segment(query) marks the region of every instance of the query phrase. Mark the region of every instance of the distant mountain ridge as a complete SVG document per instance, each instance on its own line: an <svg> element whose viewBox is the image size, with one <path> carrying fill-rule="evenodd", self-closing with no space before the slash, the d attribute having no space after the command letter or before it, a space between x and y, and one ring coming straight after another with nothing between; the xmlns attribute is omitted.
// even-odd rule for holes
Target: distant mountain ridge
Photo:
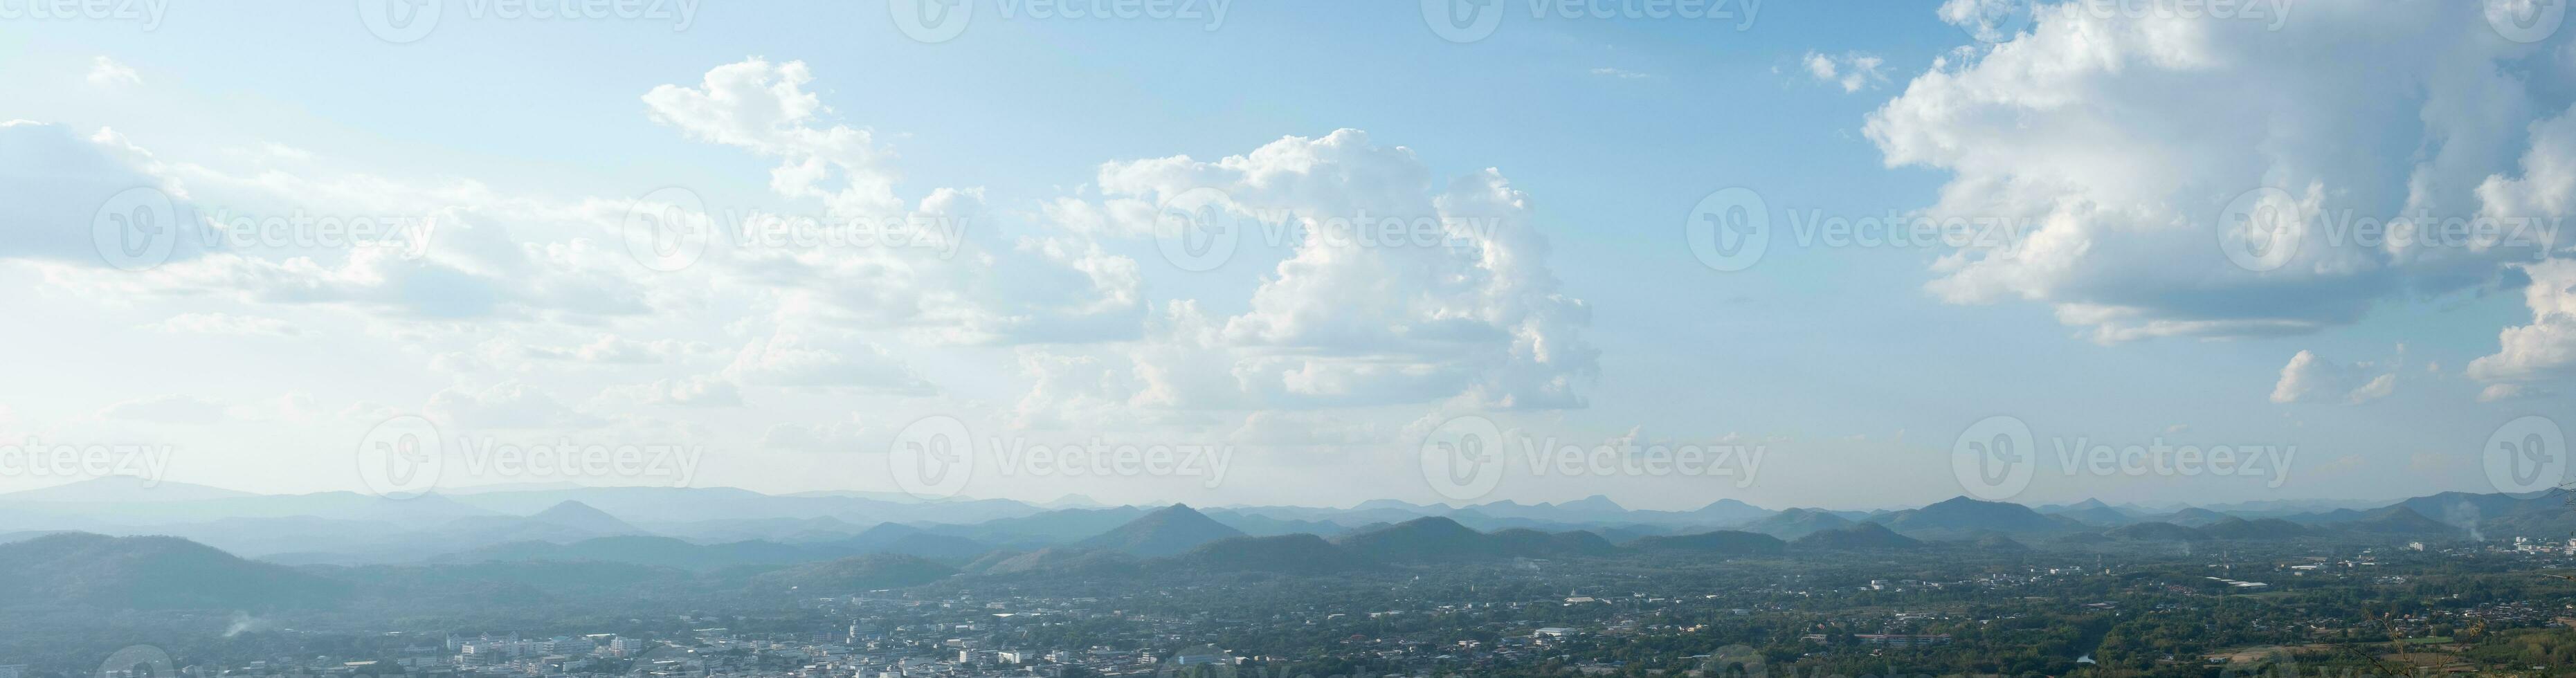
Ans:
<svg viewBox="0 0 2576 678"><path fill-rule="evenodd" d="M1075 543L1076 548L1106 549L1141 557L1154 557L1180 554L1208 543L1247 535L1241 531L1218 522L1185 505L1176 504L1149 513L1114 529Z"/></svg>

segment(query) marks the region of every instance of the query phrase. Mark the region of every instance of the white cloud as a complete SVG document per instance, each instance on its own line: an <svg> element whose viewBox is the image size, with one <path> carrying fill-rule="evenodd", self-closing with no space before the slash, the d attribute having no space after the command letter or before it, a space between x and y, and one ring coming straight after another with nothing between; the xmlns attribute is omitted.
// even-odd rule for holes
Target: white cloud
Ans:
<svg viewBox="0 0 2576 678"><path fill-rule="evenodd" d="M1104 193L1162 201L1203 187L1223 192L1226 209L1248 215L1292 215L1311 231L1326 220L1363 215L1435 222L1445 227L1443 244L1435 246L1374 246L1349 238L1305 237L1256 289L1245 312L1195 331L1169 335L1164 345L1229 351L1238 387L1257 399L1292 407L1424 401L1458 395L1497 409L1546 409L1583 407L1581 391L1598 372L1594 351L1580 336L1590 314L1585 302L1562 294L1544 260L1547 246L1531 221L1529 199L1491 168L1435 186L1429 169L1407 147L1374 145L1363 131L1345 129L1318 138L1286 137L1242 155L1203 161L1185 156L1104 164L1098 181ZM1166 330L1198 329L1195 306L1174 306Z"/></svg>
<svg viewBox="0 0 2576 678"><path fill-rule="evenodd" d="M93 59L91 67L85 77L86 82L94 87L114 87L126 85L136 85L142 83L139 75L134 69L107 56L98 56Z"/></svg>
<svg viewBox="0 0 2576 678"><path fill-rule="evenodd" d="M1589 72L1591 75L1621 80L1633 80L1654 77L1650 74L1611 67L1592 68Z"/></svg>
<svg viewBox="0 0 2576 678"><path fill-rule="evenodd" d="M2367 362L2348 365L2338 364L2319 357L2310 351L2301 350L2283 367L2270 399L2274 403L2310 402L2327 398L2333 398L2349 404L2359 404L2383 398L2393 393L2398 378L2393 366L2383 366Z"/></svg>
<svg viewBox="0 0 2576 678"><path fill-rule="evenodd" d="M2244 227L2225 218L2230 203L2258 188L2278 189L2277 198L2259 204L2320 217L2477 216L2502 190L2481 189L2525 152L2558 157L2554 145L2524 140L2525 125L2568 104L2566 65L2537 57L2558 45L2522 46L2498 39L2474 3L2419 2L2386 4L2301 4L2296 22L2184 19L2167 12L2094 12L2069 3L2039 6L2031 32L2016 40L1946 56L1868 119L1864 130L1892 166L1933 166L1953 175L1925 216L1967 218L2030 228L2008 246L1967 248L1938 259L1928 290L1950 303L2037 302L2052 305L2059 320L2106 342L2162 336L2237 336L2300 333L2356 321L2377 299L2403 293L2437 294L2491 284L2501 262L2534 257L2534 248L2430 247L2312 233L2276 270L2252 271L2225 257L2222 238L2244 238ZM1943 12L1971 18L1992 3L1954 0Z"/></svg>
<svg viewBox="0 0 2576 678"><path fill-rule="evenodd" d="M2550 391L2533 385L2513 383L2499 383L2486 386L2477 397L2478 402L2498 402L2547 397L2555 394Z"/></svg>
<svg viewBox="0 0 2576 678"><path fill-rule="evenodd" d="M829 219L899 224L907 233L954 248L863 246L805 247L777 250L715 247L708 257L754 284L795 290L837 322L860 326L912 328L931 341L964 344L1065 343L1133 338L1142 315L1141 278L1132 259L1107 253L1088 240L1008 234L1001 220L984 212L981 188L937 188L911 205L896 194L891 151L877 146L872 132L822 121L827 108L803 86L814 78L803 62L776 64L756 58L711 69L697 86L662 85L643 96L653 119L696 139L745 148L783 163L771 172L770 190L786 198L820 200ZM1079 223L1108 223L1085 215L1073 215Z"/></svg>
<svg viewBox="0 0 2576 678"><path fill-rule="evenodd" d="M823 198L836 212L848 214L879 214L897 211L904 207L893 191L894 175L882 165L891 153L875 147L872 132L840 125L815 126L822 114L829 112L817 95L802 89L814 76L801 60L775 65L758 57L717 67L706 73L698 87L661 84L643 96L652 120L680 129L691 138L746 148L782 161L772 172L771 188L786 196ZM846 185L836 190L824 184L836 174Z"/></svg>
<svg viewBox="0 0 2576 678"><path fill-rule="evenodd" d="M2576 260L2554 259L2520 267L2530 280L2524 291L2525 301L2533 316L2530 324L2506 328L2499 333L2499 352L2472 360L2466 368L2467 376L2487 382L2520 382L2556 380L2576 376Z"/></svg>
<svg viewBox="0 0 2576 678"><path fill-rule="evenodd" d="M1884 61L1882 57L1858 52L1850 52L1837 56L1809 51L1802 59L1802 63L1809 74L1818 80L1836 84L1847 93L1886 83L1888 79L1883 72Z"/></svg>

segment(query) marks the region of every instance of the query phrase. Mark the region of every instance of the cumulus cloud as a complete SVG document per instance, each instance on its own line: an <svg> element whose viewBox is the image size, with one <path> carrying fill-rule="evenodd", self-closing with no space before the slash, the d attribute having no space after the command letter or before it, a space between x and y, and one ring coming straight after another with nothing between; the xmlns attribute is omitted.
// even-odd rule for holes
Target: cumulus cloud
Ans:
<svg viewBox="0 0 2576 678"><path fill-rule="evenodd" d="M1141 279L1132 260L1105 252L1086 239L1007 234L1000 220L985 212L980 188L937 188L910 204L897 194L892 151L878 145L872 131L827 122L820 97L804 88L814 77L805 63L752 59L711 69L697 85L660 85L642 97L653 120L682 131L689 138L740 147L782 162L771 173L770 190L783 197L821 201L825 221L883 224L909 241L936 247L850 246L767 248L718 247L707 256L740 277L762 285L794 289L842 322L877 327L907 327L934 341L963 344L1100 341L1133 338L1142 312Z"/></svg>
<svg viewBox="0 0 2576 678"><path fill-rule="evenodd" d="M2468 376L2482 381L2497 382L2527 382L2565 379L2576 375L2576 260L2555 259L2520 267L2530 280L2524 290L2525 302L2532 314L2531 324L2505 328L2499 335L2499 352L2472 360L2466 368Z"/></svg>
<svg viewBox="0 0 2576 678"><path fill-rule="evenodd" d="M2347 365L2337 363L2321 358L2310 351L2302 350L2293 356L2283 368L2270 398L2273 403L2309 402L2330 399L2350 404L2358 404L2380 399L2392 394L2397 383L2394 367L2365 362Z"/></svg>
<svg viewBox="0 0 2576 678"><path fill-rule="evenodd" d="M1172 306L1165 319L1165 347L1229 351L1237 388L1259 401L1297 407L1420 401L1455 396L1504 410L1583 407L1582 389L1597 374L1596 352L1580 337L1590 315L1585 302L1563 294L1543 260L1548 247L1531 222L1529 198L1490 168L1436 186L1429 169L1406 147L1377 145L1362 131L1345 129L1320 137L1287 137L1243 154L1206 161L1182 156L1104 164L1098 182L1104 193L1162 202L1208 188L1223 196L1215 207L1252 219L1284 214L1308 234L1329 233L1335 221L1361 216L1437 225L1442 235L1430 246L1375 244L1355 238L1305 236L1255 290L1244 313L1215 321L1197 318L1195 306ZM1176 392L1179 385L1148 384L1149 391Z"/></svg>
<svg viewBox="0 0 2576 678"><path fill-rule="evenodd" d="M2500 264L2542 256L2538 243L2427 243L2418 239L2372 238L2330 225L2413 216L2462 219L2523 208L2503 200L2516 191L2491 181L2522 157L2563 158L2566 151L2544 134L2525 134L2526 126L2569 105L2568 63L2550 57L2567 39L2525 46L2499 39L2474 2L2301 3L2296 22L2182 18L2178 12L2096 12L2071 3L2037 6L2030 30L2007 42L1952 52L1867 119L1864 130L1891 166L1939 167L1952 175L1925 214L2016 226L2025 234L2006 243L1962 249L1937 260L1928 290L1952 303L2034 302L2052 305L2059 320L2106 342L2165 336L2237 336L2300 333L2357 321L2378 298L2438 294L2496 283ZM2284 215L2300 227L2281 255L2271 251L2257 215ZM1991 2L1952 0L1942 10L1960 22L1986 16ZM2244 266L2227 256L2228 245L2273 257ZM2558 166L2526 159L2524 168Z"/></svg>

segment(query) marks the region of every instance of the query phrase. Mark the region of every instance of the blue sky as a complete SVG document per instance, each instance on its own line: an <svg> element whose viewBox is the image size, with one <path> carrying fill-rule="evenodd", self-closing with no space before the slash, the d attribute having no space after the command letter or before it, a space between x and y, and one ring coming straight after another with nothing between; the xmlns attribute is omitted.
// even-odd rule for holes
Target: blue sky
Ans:
<svg viewBox="0 0 2576 678"><path fill-rule="evenodd" d="M1954 442L1990 414L2026 421L2043 458L2021 501L2234 501L2491 491L2485 445L2516 417L2569 415L2567 337L2525 284L2567 285L2532 251L2417 258L2316 248L2277 272L2225 270L2216 208L2258 186L2332 210L2563 217L2547 133L2569 105L2567 38L2513 42L2468 3L2300 3L2278 21L2038 8L1993 44L1943 13L1952 3L1760 2L1743 31L1727 20L1533 17L1516 1L1492 36L1462 45L1434 35L1415 2L1234 3L1212 31L1205 20L1007 19L987 0L955 40L916 42L876 2L702 6L682 29L674 18L521 19L450 1L426 38L384 41L348 6L169 7L157 25L111 17L0 20L0 119L30 120L10 177L50 171L33 149L78 146L191 203L258 213L437 215L473 228L440 230L424 260L455 268L368 268L351 247L236 247L130 274L27 246L0 256L1 314L30 320L0 340L27 368L0 391L0 433L53 445L169 446L168 479L274 492L369 488L349 460L380 421L421 415L455 446L649 444L702 451L691 477L444 469L446 486L513 482L686 483L782 491L897 490L905 458L886 449L923 417L956 417L984 444L1224 446L1233 454L1226 479L978 471L962 496L1342 505L1364 499L1556 501L1603 493L1632 506L1685 509L1728 497L1768 506L1893 506L1958 496ZM1421 175L1431 196L1464 190L1488 167L1521 196L1494 251L1538 254L1539 272L1403 259L1490 283L1455 297L1365 275L1287 273L1288 247L1249 247L1212 272L1175 269L1147 236L1073 226L1050 206L1160 200L1260 149L1317 153L1227 179L1247 210L1269 175L1326 177L1276 195L1279 206L1430 203L1381 179ZM942 187L977 193L963 256L882 282L844 277L876 265L826 252L660 273L621 259L617 217L640 196L669 185L717 204L790 213L943 212L924 201ZM1460 417L1487 417L1515 438L1660 442L1763 451L1763 466L1726 479L1509 472L1467 500L1425 485L1421 432ZM2094 246L1960 272L1952 248L1821 247L1790 243L1791 213L1945 215L2030 218ZM2146 444L2296 447L2281 480L2060 472L2056 443ZM1772 209L1773 243L1749 270L1714 270L1686 245L1690 211L1713 190L1751 188ZM732 65L760 96L807 97L823 109L755 125L771 102L729 98L713 72ZM816 193L777 189L771 169L806 162L829 169ZM1491 338L1391 348L1377 339L1436 327ZM2373 82L2344 63L2365 48L2411 68ZM20 214L2 232L35 244L70 224ZM827 194L882 180L896 204L853 207ZM1246 327L1195 338L1168 318L1180 302L1201 318ZM531 358L594 343L635 349L635 360ZM910 314L877 314L850 300L900 286ZM2419 39L2378 48L2344 36L2413 30ZM826 150L784 129L864 135ZM0 489L77 478L18 471ZM77 216L116 190L61 198ZM1505 336L1567 351L1533 358Z"/></svg>

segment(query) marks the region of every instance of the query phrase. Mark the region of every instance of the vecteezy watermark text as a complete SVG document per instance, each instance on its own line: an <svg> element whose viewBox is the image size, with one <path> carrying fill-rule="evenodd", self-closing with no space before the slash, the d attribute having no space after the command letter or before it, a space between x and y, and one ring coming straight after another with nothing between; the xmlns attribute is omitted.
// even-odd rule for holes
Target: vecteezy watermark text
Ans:
<svg viewBox="0 0 2576 678"><path fill-rule="evenodd" d="M1524 5L1529 19L1657 21L1687 21L1715 23L1739 32L1751 29L1760 11L1762 0L1420 0L1423 21L1437 37L1456 43L1478 42L1494 34L1513 4Z"/></svg>
<svg viewBox="0 0 2576 678"><path fill-rule="evenodd" d="M146 186L128 189L111 197L94 213L91 232L96 253L109 266L130 271L150 269L184 255L218 251L391 249L407 260L425 256L440 225L438 217L420 214L357 214L307 211L299 208L280 213L264 213L221 207L210 210L185 208L160 189Z"/></svg>
<svg viewBox="0 0 2576 678"><path fill-rule="evenodd" d="M437 489L441 480L456 471L475 481L644 481L648 484L684 487L691 483L707 449L701 445L577 440L569 436L520 440L489 436L448 435L431 419L417 415L399 415L372 426L354 450L360 482L372 493L389 498L412 498Z"/></svg>
<svg viewBox="0 0 2576 678"><path fill-rule="evenodd" d="M2439 215L2425 209L2385 217L2351 209L2319 209L2282 188L2262 187L2240 194L2225 206L2219 218L2219 246L2230 260L2245 270L2260 272L2282 268L2306 248L2392 250L2457 250L2481 252L2503 249L2528 249L2535 261L2546 259L2560 241L2565 216Z"/></svg>
<svg viewBox="0 0 2576 678"><path fill-rule="evenodd" d="M2042 224L2036 217L1930 215L1893 210L1880 214L1848 215L1812 208L1783 210L1791 244L1800 248L1861 249L1986 250L1996 257L2014 257ZM1694 256L1711 269L1730 272L1750 269L1765 257L1779 231L1772 206L1757 192L1740 186L1713 191L1692 207L1682 226L1685 241Z"/></svg>
<svg viewBox="0 0 2576 678"><path fill-rule="evenodd" d="M1171 265L1189 272L1211 271L1226 264L1250 237L1265 246L1295 248L1312 245L1335 249L1471 248L1490 241L1503 222L1499 216L1435 214L1385 214L1358 210L1350 214L1314 214L1284 209L1256 209L1239 204L1223 190L1203 187L1169 194L1158 207L1152 228L1158 249Z"/></svg>
<svg viewBox="0 0 2576 678"><path fill-rule="evenodd" d="M991 0L999 20L1074 21L1156 21L1185 23L1212 32L1222 28L1233 0ZM889 14L898 29L908 37L923 43L942 43L959 37L973 21L979 0L888 0Z"/></svg>
<svg viewBox="0 0 2576 678"><path fill-rule="evenodd" d="M1112 441L1100 438L1064 443L1013 436L984 437L982 446L964 421L944 414L921 418L896 433L887 449L890 475L901 490L922 499L942 499L957 496L976 476L1058 478L1182 478L1195 480L1206 488L1216 488L1224 482L1237 448L1229 444Z"/></svg>
<svg viewBox="0 0 2576 678"><path fill-rule="evenodd" d="M1738 489L1751 485L1767 452L1767 446L1712 442L1647 442L1616 440L1586 445L1553 436L1532 436L1515 431L1508 434L1489 418L1474 414L1450 418L1424 436L1419 445L1421 469L1427 483L1438 495L1463 502L1486 496L1496 489L1516 458L1526 477L1653 478L1731 478Z"/></svg>
<svg viewBox="0 0 2576 678"><path fill-rule="evenodd" d="M44 479L90 479L117 476L132 476L140 479L144 487L153 487L166 477L175 447L170 445L67 443L48 442L32 435L19 441L0 443L0 477L20 477Z"/></svg>
<svg viewBox="0 0 2576 678"><path fill-rule="evenodd" d="M630 255L649 269L666 272L682 270L696 263L709 249L720 247L746 254L765 252L788 253L833 249L925 249L942 260L952 258L964 241L969 217L933 214L869 216L782 213L756 209L710 208L696 192L681 187L666 187L650 192L629 206L620 233Z"/></svg>
<svg viewBox="0 0 2576 678"><path fill-rule="evenodd" d="M138 23L146 32L154 30L161 24L169 5L169 0L0 0L0 21L117 21Z"/></svg>
<svg viewBox="0 0 2576 678"><path fill-rule="evenodd" d="M465 20L536 21L646 21L670 24L674 33L692 28L701 0L356 0L360 22L377 38L396 44L412 43L427 37L440 26L450 4L458 5Z"/></svg>
<svg viewBox="0 0 2576 678"><path fill-rule="evenodd" d="M2168 442L2164 436L2154 436L2145 441L2104 441L2085 436L2050 438L2050 450L2041 450L2028 424L2015 416L1997 415L1977 421L1954 439L1951 459L1954 475L1969 496L1988 501L2003 501L2019 495L2031 482L2043 457L2053 457L2062 476L2201 478L2241 477L2261 480L2267 490L2284 486L2298 451L2296 444Z"/></svg>

